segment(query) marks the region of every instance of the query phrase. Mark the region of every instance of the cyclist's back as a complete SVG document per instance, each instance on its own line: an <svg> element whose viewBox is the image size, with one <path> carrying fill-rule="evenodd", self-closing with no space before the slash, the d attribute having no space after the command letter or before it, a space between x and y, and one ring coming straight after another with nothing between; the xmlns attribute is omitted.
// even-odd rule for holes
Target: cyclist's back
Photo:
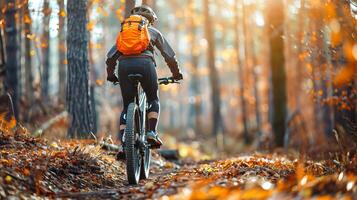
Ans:
<svg viewBox="0 0 357 200"><path fill-rule="evenodd" d="M134 99L137 92L134 84L129 80L128 75L133 74L141 74L142 76L140 82L143 89L146 94L149 107L148 110L148 126L149 131L147 134L147 139L150 144L154 146L160 147L162 143L157 133L157 126L159 115L160 106L159 105L158 88L154 47L156 47L164 58L172 73L174 79L179 80L183 78L179 68L175 53L166 40L158 30L151 26L150 25L147 29L150 41L148 47L141 52L142 53L128 55L126 52L119 51L120 47L120 43L118 45L119 37L116 45L113 46L108 53L106 62L108 75L107 80L112 82L116 82L120 81L121 90L124 104L124 108L120 118L120 132L119 137L123 143L123 137L126 121L126 114L128 106ZM138 15L142 16L148 20L150 24L157 20L156 14L152 10L152 9L146 6L138 6L131 11L132 15ZM114 71L119 59L119 70L118 68L119 79L115 76ZM119 152L118 155L119 158L123 157L123 153Z"/></svg>

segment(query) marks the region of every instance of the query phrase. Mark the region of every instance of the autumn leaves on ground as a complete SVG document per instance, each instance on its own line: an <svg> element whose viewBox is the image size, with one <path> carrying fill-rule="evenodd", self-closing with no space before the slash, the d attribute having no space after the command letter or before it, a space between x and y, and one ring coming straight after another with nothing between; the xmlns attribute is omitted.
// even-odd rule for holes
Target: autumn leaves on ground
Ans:
<svg viewBox="0 0 357 200"><path fill-rule="evenodd" d="M157 199L265 199L269 198L278 199L308 198L327 199L357 199L357 155L348 155L341 160L315 161L276 154L262 154L256 153L217 160L199 160L193 157L184 159L174 162L167 161L156 153L153 154L150 179L141 181L138 186L131 186L127 184L125 172L125 162L115 161L114 152L104 150L98 141L92 140L79 140L48 142L43 139L32 137L24 127L15 127L13 122L7 122L2 119L0 134L0 174L1 178L0 191L0 197L39 198L51 197L80 199L105 198L138 199L152 198Z"/></svg>
<svg viewBox="0 0 357 200"><path fill-rule="evenodd" d="M0 0L0 199L200 199L357 199L357 0L255 0L119 0L115 1L95 0ZM178 151L179 158L169 160L161 151L153 151L149 179L140 181L136 186L128 185L125 162L115 160L115 152L107 148L117 139L121 112L124 106L120 86L107 82L106 60L108 51L114 45L124 19L130 15L133 8L142 4L151 6L159 19L153 26L163 33L152 44L169 43L176 54L184 78L180 84L160 86L160 112L159 133L164 142L163 150ZM170 77L172 69L165 66L175 59L163 58L153 51L158 77Z"/></svg>

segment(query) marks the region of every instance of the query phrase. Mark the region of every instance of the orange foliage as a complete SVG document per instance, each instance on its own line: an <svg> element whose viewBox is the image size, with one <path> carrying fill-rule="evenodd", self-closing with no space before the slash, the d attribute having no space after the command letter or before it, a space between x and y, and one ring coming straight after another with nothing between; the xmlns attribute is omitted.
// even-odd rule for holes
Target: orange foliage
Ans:
<svg viewBox="0 0 357 200"><path fill-rule="evenodd" d="M29 15L25 14L27 15L24 15L24 23L29 24L33 23L32 22L32 21Z"/></svg>
<svg viewBox="0 0 357 200"><path fill-rule="evenodd" d="M63 10L61 10L59 14L61 17L66 17L67 15L65 11Z"/></svg>
<svg viewBox="0 0 357 200"><path fill-rule="evenodd" d="M4 131L7 132L15 127L17 123L15 118L12 115L9 120L8 118L7 120L7 113L3 113L1 114L0 115L0 131Z"/></svg>
<svg viewBox="0 0 357 200"><path fill-rule="evenodd" d="M344 86L350 83L353 77L356 76L357 72L357 63L355 62L346 66L341 69L340 69L335 78L333 82L335 86L340 87Z"/></svg>

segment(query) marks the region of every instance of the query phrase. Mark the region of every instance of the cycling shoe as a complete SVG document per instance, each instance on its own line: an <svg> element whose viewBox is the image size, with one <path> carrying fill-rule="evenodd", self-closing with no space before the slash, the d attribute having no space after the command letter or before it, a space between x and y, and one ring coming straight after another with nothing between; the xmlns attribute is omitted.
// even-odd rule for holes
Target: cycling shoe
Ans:
<svg viewBox="0 0 357 200"><path fill-rule="evenodd" d="M150 148L160 148L163 143L161 139L159 137L157 133L153 131L149 131L146 135L147 142L150 144Z"/></svg>

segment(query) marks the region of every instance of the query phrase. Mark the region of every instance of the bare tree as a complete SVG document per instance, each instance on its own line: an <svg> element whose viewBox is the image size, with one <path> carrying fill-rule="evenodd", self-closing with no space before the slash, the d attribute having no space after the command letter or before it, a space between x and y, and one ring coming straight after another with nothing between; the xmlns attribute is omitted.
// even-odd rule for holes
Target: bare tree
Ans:
<svg viewBox="0 0 357 200"><path fill-rule="evenodd" d="M2 27L0 25L0 95L3 95L5 93L4 78L6 68L5 55L4 37L3 35L4 35ZM0 15L2 19L2 15L0 11ZM2 6L2 4L0 1L0 6Z"/></svg>
<svg viewBox="0 0 357 200"><path fill-rule="evenodd" d="M201 134L202 126L201 120L200 119L202 111L201 105L200 90L200 83L198 73L199 55L197 44L197 28L194 21L197 16L196 13L195 15L196 10L194 7L193 0L189 0L188 3L189 8L190 12L189 26L191 39L191 53L190 51L193 74L192 73L191 87L193 94L196 97L193 106L191 106L190 111L189 113L191 117L189 117L190 123L194 124L195 133L199 135ZM194 116L194 120L192 120L192 116ZM193 115L191 114L194 113Z"/></svg>
<svg viewBox="0 0 357 200"><path fill-rule="evenodd" d="M257 59L257 54L254 42L255 41L251 40L252 53L253 65L253 70L252 72L254 80L254 84L253 89L254 89L255 105L255 113L257 130L256 131L256 138L255 138L259 145L260 138L262 134L262 127L261 112L260 108L261 106L261 102L260 98L258 84L259 86L259 71L260 71Z"/></svg>
<svg viewBox="0 0 357 200"><path fill-rule="evenodd" d="M322 36L323 54L324 58L326 61L326 69L322 71L323 77L322 81L323 87L322 85L323 91L323 99L326 100L331 99L333 96L332 73L333 67L332 62L332 58L329 44L328 31L327 25L322 26L322 33L321 31ZM324 103L322 107L324 126L324 131L327 136L331 136L334 126L334 113L332 105Z"/></svg>
<svg viewBox="0 0 357 200"><path fill-rule="evenodd" d="M68 18L67 31L67 53L68 63L67 96L67 108L71 118L70 126L68 130L68 137L73 138L88 138L93 128L92 105L90 98L88 51L88 32L86 27L87 23L87 0L77 0L75 1L68 1L67 6Z"/></svg>
<svg viewBox="0 0 357 200"><path fill-rule="evenodd" d="M219 129L223 129L223 124L221 112L221 107L220 86L218 72L215 65L215 42L214 33L212 25L212 19L210 15L209 0L203 0L203 6L205 21L205 35L208 43L207 54L207 62L209 70L209 76L211 87L211 91L212 113L212 134L217 136Z"/></svg>
<svg viewBox="0 0 357 200"><path fill-rule="evenodd" d="M284 6L282 0L276 0L272 2L268 11L268 28L269 32L270 54L271 81L272 81L271 87L272 93L272 120L271 118L272 129L275 136L275 145L281 148L284 144L284 136L286 125L286 116L287 112L286 101L286 76L285 72L284 43L283 39L284 31L283 27L284 21Z"/></svg>
<svg viewBox="0 0 357 200"><path fill-rule="evenodd" d="M236 10L235 15L235 46L237 53L238 74L239 78L239 85L240 99L242 112L243 132L244 140L246 144L249 143L248 127L247 118L247 107L246 100L244 95L245 91L245 85L244 76L243 63L240 56L239 51L240 53L239 47L240 49L239 43L240 39L239 37L239 33L237 29L240 26L239 21L238 7L238 3L236 0L236 7L235 5ZM243 14L242 20L243 34L245 38L246 36L245 17L245 12L244 3L242 3L243 9L242 8ZM246 42L244 44L244 48L247 49ZM245 52L245 59L247 59L246 50ZM246 40L246 38L243 39Z"/></svg>
<svg viewBox="0 0 357 200"><path fill-rule="evenodd" d="M66 40L65 19L65 9L64 0L58 0L59 11L58 15L59 19L59 44L58 48L59 54L59 61L58 59L59 65L59 69L58 73L59 79L59 91L58 96L61 103L65 102L66 86L66 69L67 65L66 52L66 44L65 40Z"/></svg>
<svg viewBox="0 0 357 200"><path fill-rule="evenodd" d="M19 43L17 39L17 35L16 16L15 18L16 12L16 0L6 0L5 13L5 17L6 25L5 29L6 53L6 72L5 85L6 89L11 95L13 99L14 110L15 118L18 119L19 111L19 73L20 69L19 60L19 47L20 49Z"/></svg>
<svg viewBox="0 0 357 200"><path fill-rule="evenodd" d="M125 0L125 9L124 18L126 18L130 16L130 14L131 10L135 7L136 3L136 0Z"/></svg>
<svg viewBox="0 0 357 200"><path fill-rule="evenodd" d="M28 1L26 0L26 3L24 7L24 24L25 44L25 52L24 50L25 56L25 96L27 100L28 105L32 105L34 101L34 89L33 85L34 77L33 75L32 60L31 50L32 46L32 41L30 37L32 33L31 29L32 21L28 5L29 7Z"/></svg>
<svg viewBox="0 0 357 200"><path fill-rule="evenodd" d="M43 28L41 44L42 50L42 62L43 60L42 66L43 68L42 72L41 89L41 94L44 101L47 102L49 97L49 86L50 66L50 57L49 53L50 47L50 41L49 36L50 38L49 31L50 19L51 9L49 6L49 0L45 0L43 6L43 11L44 15L43 22Z"/></svg>
<svg viewBox="0 0 357 200"><path fill-rule="evenodd" d="M300 53L304 50L303 42L301 41L304 41L305 25L304 21L304 17L306 13L305 4L305 0L301 0L300 3L300 8L298 16L298 25L300 29L299 28L298 39L297 52ZM302 73L302 65L303 63L301 58L299 57L296 64L296 84L295 97L296 99L297 109L300 109L301 105L301 91Z"/></svg>
<svg viewBox="0 0 357 200"><path fill-rule="evenodd" d="M0 95L1 95L5 93L4 78L6 77L4 77L6 69L5 54L4 34L4 31L2 26L0 26ZM4 1L0 1L0 7L3 8L5 3ZM0 12L0 19L4 19L3 12Z"/></svg>
<svg viewBox="0 0 357 200"><path fill-rule="evenodd" d="M143 0L142 3L143 5L147 5L152 7L155 8L156 1L154 0Z"/></svg>
<svg viewBox="0 0 357 200"><path fill-rule="evenodd" d="M333 84L336 89L333 96L340 96L350 97L334 105L334 127L340 138L343 137L348 138L346 142L345 146L349 149L356 149L357 139L357 133L356 129L357 121L357 111L355 89L357 85L356 75L344 79L345 83L338 83L338 81ZM346 1L333 0L334 4L340 6L336 6L335 11L337 15L336 18L341 26L341 32L339 33L343 39L333 46L331 53L332 53L332 63L335 71L351 69L351 74L353 74L353 68L356 74L357 59L347 56L343 47L347 44L353 45L356 40L357 30L356 10L352 10L349 6L356 5L356 0L350 0L350 4ZM341 104L345 104L350 109L341 109ZM347 9L351 9L350 14L346 14ZM338 79L339 74L336 74L335 79ZM352 142L353 144L348 144L347 142Z"/></svg>

